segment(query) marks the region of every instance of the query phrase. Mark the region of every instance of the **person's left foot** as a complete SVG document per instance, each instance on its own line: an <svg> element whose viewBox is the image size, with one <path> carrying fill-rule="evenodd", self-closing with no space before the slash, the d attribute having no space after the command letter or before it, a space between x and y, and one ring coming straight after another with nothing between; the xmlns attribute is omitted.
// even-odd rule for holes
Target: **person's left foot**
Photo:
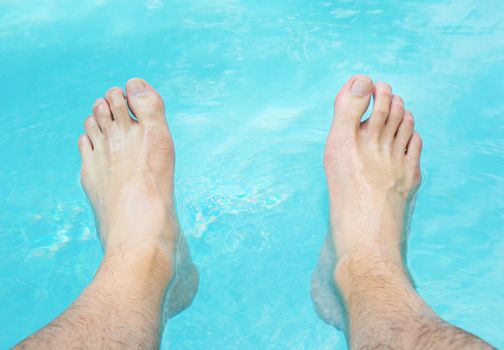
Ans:
<svg viewBox="0 0 504 350"><path fill-rule="evenodd" d="M93 106L93 115L88 118L85 123L86 134L79 137L79 147L82 157L82 167L81 182L92 206L98 230L106 255L121 255L126 260L132 260L149 252L156 251L156 268L163 272L160 276L168 285L177 269L177 278L172 283L164 315L171 316L189 305L196 292L198 281L198 273L190 258L185 240L180 234L173 194L174 156L174 146L164 114L164 106L161 96L144 80L136 78L128 81L126 87L126 99L121 88L113 88L108 91L105 98L98 99Z"/></svg>

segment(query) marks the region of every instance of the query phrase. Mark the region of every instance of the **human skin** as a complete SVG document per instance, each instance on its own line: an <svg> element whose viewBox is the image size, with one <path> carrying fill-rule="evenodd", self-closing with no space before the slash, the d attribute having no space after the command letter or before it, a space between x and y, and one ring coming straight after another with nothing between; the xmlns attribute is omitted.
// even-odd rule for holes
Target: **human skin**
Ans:
<svg viewBox="0 0 504 350"><path fill-rule="evenodd" d="M120 88L111 88L104 98L97 99L93 107L93 114L85 122L86 134L81 136L78 143L82 159L82 169L81 182L93 209L96 224L104 250L104 258L93 280L74 303L50 324L17 345L17 349L69 349L73 348L108 349L154 349L159 347L162 319L163 304L168 287L174 278L177 248L181 240L173 196L174 146L164 114L164 104L159 94L144 80L136 78L127 82L126 97ZM180 286L174 289L181 294L186 303L191 301L197 284L197 273L192 263L185 263L189 268L192 281L191 290ZM169 314L177 313L183 307L171 301ZM137 119L130 117L129 110Z"/></svg>
<svg viewBox="0 0 504 350"><path fill-rule="evenodd" d="M381 82L374 84L370 78L365 76L354 76L344 85L335 100L333 121L326 143L324 161L330 204L328 237L322 253L319 269L314 274L312 294L319 313L326 321L343 329L350 349L491 349L492 347L481 339L442 320L423 300L415 290L404 262L407 227L417 191L421 181L420 160L422 141L414 126L412 113L405 109L402 97L393 94L390 84ZM362 120L372 97L374 101L370 118ZM321 267L330 263L330 273L324 275ZM335 298L341 298L341 309L335 303ZM327 302L334 303L332 308L327 307ZM330 293L329 288L333 288L338 292ZM327 284L322 280L327 276Z"/></svg>

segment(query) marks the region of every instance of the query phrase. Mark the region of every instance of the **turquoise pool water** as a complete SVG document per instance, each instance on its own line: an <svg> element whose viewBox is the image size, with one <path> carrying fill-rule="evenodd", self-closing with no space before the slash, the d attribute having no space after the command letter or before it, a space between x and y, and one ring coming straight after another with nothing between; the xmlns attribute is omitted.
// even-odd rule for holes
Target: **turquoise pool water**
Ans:
<svg viewBox="0 0 504 350"><path fill-rule="evenodd" d="M411 232L409 262L421 295L446 319L486 339L498 347L504 347L504 231L504 139L504 30L502 1L245 1L86 1L78 5L69 1L0 1L0 96L2 119L0 126L0 348L7 348L50 321L76 298L92 277L102 256L89 207L79 184L79 157L75 143L94 100L114 85L123 85L129 77L142 76L165 97L177 152L176 188L181 222L201 274L201 287L192 307L169 322L163 336L163 349L344 349L344 336L318 319L309 297L310 279L326 229L327 198L321 159L324 142L331 118L332 98L341 84L352 74L361 73L390 82L416 116L417 126L425 141L423 161L424 177Z"/></svg>

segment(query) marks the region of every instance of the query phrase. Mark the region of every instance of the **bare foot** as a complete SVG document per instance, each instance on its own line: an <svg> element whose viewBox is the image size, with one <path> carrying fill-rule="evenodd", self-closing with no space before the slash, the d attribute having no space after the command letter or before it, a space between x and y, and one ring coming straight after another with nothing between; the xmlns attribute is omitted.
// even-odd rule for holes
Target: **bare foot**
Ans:
<svg viewBox="0 0 504 350"><path fill-rule="evenodd" d="M108 91L105 98L98 99L93 106L93 114L85 122L86 135L82 135L79 140L79 147L82 157L82 184L92 206L98 231L107 257L113 255L128 260L141 259L148 252L156 251L156 267L162 272L159 277L170 286L163 314L165 318L179 312L190 304L196 292L198 283L198 273L191 261L186 242L180 233L176 213L173 193L174 151L173 143L164 114L164 104L159 94L144 80L136 78L128 81L126 88L126 99L121 88L113 88ZM135 116L136 120L130 117L130 112Z"/></svg>
<svg viewBox="0 0 504 350"><path fill-rule="evenodd" d="M344 85L335 100L333 122L326 144L324 162L330 202L330 229L312 280L312 297L322 320L341 329L345 328L344 317L338 286L338 272L349 257L356 255L378 261L391 261L399 265L403 263L408 225L416 192L421 181L420 168L421 138L414 130L414 122L411 113L405 109L401 97L392 94L391 86L385 83L373 83L367 76L355 76ZM369 105L372 94L374 99L371 117L363 123L361 120Z"/></svg>

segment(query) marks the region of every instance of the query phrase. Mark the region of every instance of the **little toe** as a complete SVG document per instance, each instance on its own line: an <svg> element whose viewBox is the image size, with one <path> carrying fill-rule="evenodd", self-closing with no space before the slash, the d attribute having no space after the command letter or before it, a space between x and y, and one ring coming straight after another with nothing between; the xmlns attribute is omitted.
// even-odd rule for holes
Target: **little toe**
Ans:
<svg viewBox="0 0 504 350"><path fill-rule="evenodd" d="M93 146L93 149L99 148L102 144L103 140L103 135L101 131L100 127L94 116L89 116L84 123L84 125L86 133L90 140Z"/></svg>
<svg viewBox="0 0 504 350"><path fill-rule="evenodd" d="M412 180L416 184L420 183L421 178L420 167L420 158L422 150L422 146L423 142L420 136L417 131L414 131L407 146L407 152L406 156L409 167Z"/></svg>
<svg viewBox="0 0 504 350"><path fill-rule="evenodd" d="M390 108L392 97L392 89L390 85L384 82L377 82L374 87L374 95L373 93L374 103L372 113L369 119L369 125L368 127L371 134L374 139L378 139L381 135L390 112Z"/></svg>
<svg viewBox="0 0 504 350"><path fill-rule="evenodd" d="M405 111L404 110L404 105L403 101L401 97L397 95L392 96L390 112L385 125L382 136L382 140L389 145L393 143L398 128L404 116Z"/></svg>
<svg viewBox="0 0 504 350"><path fill-rule="evenodd" d="M102 98L98 98L95 102L93 106L93 114L101 129L106 134L110 128L112 124L112 115L108 104L106 100Z"/></svg>
<svg viewBox="0 0 504 350"><path fill-rule="evenodd" d="M92 153L93 151L93 147L92 143L87 134L86 134L79 136L78 142L78 146L81 156L84 160L88 158Z"/></svg>
<svg viewBox="0 0 504 350"><path fill-rule="evenodd" d="M121 88L113 87L107 91L106 95L106 99L110 107L114 121L119 126L123 128L128 128L132 124L133 120L130 116L124 94Z"/></svg>
<svg viewBox="0 0 504 350"><path fill-rule="evenodd" d="M412 115L410 111L406 110L402 120L398 128L394 143L394 153L399 156L405 154L408 143L413 133L414 129L414 120Z"/></svg>
<svg viewBox="0 0 504 350"><path fill-rule="evenodd" d="M161 97L145 80L138 78L133 78L128 81L126 85L126 92L128 105L135 116L141 124L148 125L164 125L166 122L164 114L164 104Z"/></svg>

